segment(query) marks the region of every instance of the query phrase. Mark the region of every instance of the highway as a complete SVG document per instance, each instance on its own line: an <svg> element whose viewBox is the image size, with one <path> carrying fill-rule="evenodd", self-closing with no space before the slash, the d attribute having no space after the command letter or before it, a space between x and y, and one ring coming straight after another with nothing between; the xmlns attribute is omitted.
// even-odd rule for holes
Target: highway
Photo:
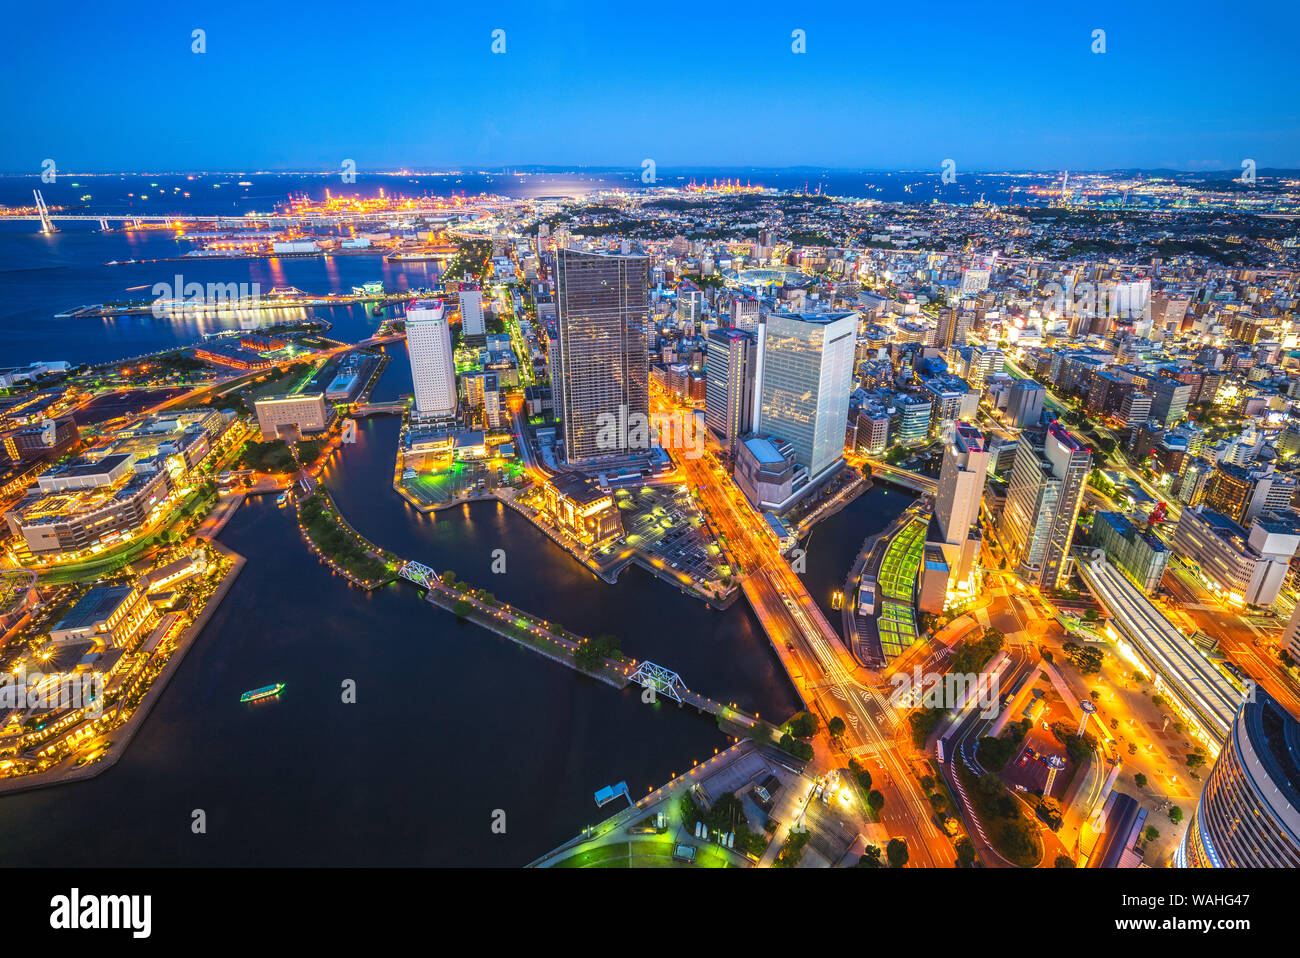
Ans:
<svg viewBox="0 0 1300 958"><path fill-rule="evenodd" d="M908 840L910 866L947 867L956 859L950 840L935 826L931 807L893 745L892 736L898 720L885 696L853 675L858 669L838 635L812 599L804 585L781 556L775 538L763 518L749 504L732 479L711 454L694 459L673 448L669 453L688 484L697 491L735 563L746 595L796 687L809 706L820 701L823 713L843 716L848 726L845 737L849 754L878 762L875 786L887 795L886 810L904 812L902 837ZM652 409L667 413L671 408L658 389L652 389Z"/></svg>

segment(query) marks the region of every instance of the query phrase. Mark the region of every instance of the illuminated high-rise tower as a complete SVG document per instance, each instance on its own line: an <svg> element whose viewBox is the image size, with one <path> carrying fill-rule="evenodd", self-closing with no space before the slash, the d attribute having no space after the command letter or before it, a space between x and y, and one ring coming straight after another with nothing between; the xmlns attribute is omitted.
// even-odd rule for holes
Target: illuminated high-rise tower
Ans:
<svg viewBox="0 0 1300 958"><path fill-rule="evenodd" d="M560 337L558 393L554 397L563 422L566 460L575 465L647 451L627 447L631 430L606 428L609 420L625 423L633 416L649 416L649 355L648 259L642 255L618 255L562 249L557 261L557 318Z"/></svg>

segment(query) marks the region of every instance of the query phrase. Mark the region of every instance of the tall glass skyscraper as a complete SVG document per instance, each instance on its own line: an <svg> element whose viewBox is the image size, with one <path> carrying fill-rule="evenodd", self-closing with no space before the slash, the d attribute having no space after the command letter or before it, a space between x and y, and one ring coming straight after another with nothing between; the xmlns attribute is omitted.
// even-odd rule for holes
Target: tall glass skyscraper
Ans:
<svg viewBox="0 0 1300 958"><path fill-rule="evenodd" d="M1044 434L1022 433L1013 464L1000 526L1001 535L1017 574L1025 581L1045 589L1057 588L1064 572L1092 458L1091 452L1058 423L1052 423Z"/></svg>
<svg viewBox="0 0 1300 958"><path fill-rule="evenodd" d="M753 429L756 434L777 436L792 443L796 462L808 470L810 483L815 482L843 458L858 321L856 313L774 313L759 325L754 403Z"/></svg>
<svg viewBox="0 0 1300 958"><path fill-rule="evenodd" d="M1219 755L1182 842L1173 858L1177 867L1266 868L1300 868L1300 722L1264 691L1256 688L1254 700L1243 703Z"/></svg>
<svg viewBox="0 0 1300 958"><path fill-rule="evenodd" d="M648 259L642 255L617 255L566 249L559 252L557 268L557 317L560 336L558 383L554 383L556 408L561 410L567 461L573 465L648 451L628 447L630 428L608 429L609 421L626 423L629 416L649 416L649 356Z"/></svg>

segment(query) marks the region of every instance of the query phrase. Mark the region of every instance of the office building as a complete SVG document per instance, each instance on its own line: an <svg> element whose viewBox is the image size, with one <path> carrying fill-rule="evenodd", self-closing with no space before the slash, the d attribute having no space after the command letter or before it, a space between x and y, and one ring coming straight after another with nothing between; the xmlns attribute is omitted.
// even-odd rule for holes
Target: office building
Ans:
<svg viewBox="0 0 1300 958"><path fill-rule="evenodd" d="M334 410L327 404L323 393L271 396L255 401L254 406L260 430L264 440L271 440L283 435L304 435L324 431L329 425Z"/></svg>
<svg viewBox="0 0 1300 958"><path fill-rule="evenodd" d="M730 321L733 328L745 331L755 332L759 324L760 308L757 300L749 297L741 297L732 301L730 308Z"/></svg>
<svg viewBox="0 0 1300 958"><path fill-rule="evenodd" d="M1021 435L1008 483L1007 496L1000 523L1001 536L1017 575L1040 589L1058 588L1067 570L1067 561L1087 477L1091 468L1091 450L1085 447L1060 424L1054 422L1042 433L1026 431Z"/></svg>
<svg viewBox="0 0 1300 958"><path fill-rule="evenodd" d="M472 289L461 289L458 295L463 337L486 337L486 329L483 305L483 295L480 290Z"/></svg>
<svg viewBox="0 0 1300 958"><path fill-rule="evenodd" d="M1139 588L1149 595L1158 589L1171 554L1160 538L1148 529L1138 527L1120 512L1099 511L1094 514L1091 536L1093 544L1104 551L1108 560Z"/></svg>
<svg viewBox="0 0 1300 958"><path fill-rule="evenodd" d="M1289 571L1289 562L1300 546L1300 526L1293 512L1265 513L1255 519L1248 529L1226 516L1203 505L1182 510L1173 539L1174 549L1183 560L1197 568L1203 581L1230 603L1269 606L1275 601Z"/></svg>
<svg viewBox="0 0 1300 958"><path fill-rule="evenodd" d="M97 644L121 648L129 645L132 639L157 620L157 613L139 585L119 584L93 587L83 595L50 631L51 641L60 644L90 640Z"/></svg>
<svg viewBox="0 0 1300 958"><path fill-rule="evenodd" d="M1155 377L1148 385L1152 398L1150 417L1167 427L1174 425L1185 418L1188 404L1192 393L1192 386L1164 375Z"/></svg>
<svg viewBox="0 0 1300 958"><path fill-rule="evenodd" d="M710 332L705 360L705 423L727 455L734 456L739 439L750 431L753 402L755 343L754 337L738 329L717 329Z"/></svg>
<svg viewBox="0 0 1300 958"><path fill-rule="evenodd" d="M779 510L794 502L808 482L808 469L796 461L793 444L780 438L755 436L744 440L738 445L734 473L737 484L754 506L762 510Z"/></svg>
<svg viewBox="0 0 1300 958"><path fill-rule="evenodd" d="M891 420L891 408L884 404L870 399L858 411L856 419L855 440L855 448L860 455L877 456L881 455L888 450Z"/></svg>
<svg viewBox="0 0 1300 958"><path fill-rule="evenodd" d="M604 254L565 249L557 257L557 317L560 339L560 377L557 383L556 407L563 422L566 460L571 464L587 464L603 458L637 455L649 451L629 447L634 430L607 428L610 421L628 422L631 416L649 417L648 303L648 261L645 256Z"/></svg>
<svg viewBox="0 0 1300 958"><path fill-rule="evenodd" d="M985 483L989 472L990 454L985 446L983 433L969 423L958 422L945 448L935 503L934 515L948 566L958 582L966 582L974 568L980 545L978 522Z"/></svg>
<svg viewBox="0 0 1300 958"><path fill-rule="evenodd" d="M1225 461L1217 463L1206 483L1203 499L1206 505L1239 523L1246 524L1262 513L1288 508L1296 494L1296 481L1291 477L1276 473L1272 465L1250 468Z"/></svg>
<svg viewBox="0 0 1300 958"><path fill-rule="evenodd" d="M842 460L853 372L857 319L855 313L774 313L759 326L755 385L753 427L755 433L781 437L792 444L796 461L808 470L811 484L830 473Z"/></svg>
<svg viewBox="0 0 1300 958"><path fill-rule="evenodd" d="M443 420L454 417L458 406L451 335L443 300L421 300L412 304L406 312L407 347L411 366L414 389L414 417L420 421Z"/></svg>
<svg viewBox="0 0 1300 958"><path fill-rule="evenodd" d="M1178 867L1244 868L1300 868L1300 722L1267 693L1256 688L1254 700L1243 702L1224 743L1173 862Z"/></svg>
<svg viewBox="0 0 1300 958"><path fill-rule="evenodd" d="M1012 386L1007 399L1006 416L1009 424L1019 427L1035 426L1040 422L1046 393L1045 387L1032 380L1020 379Z"/></svg>

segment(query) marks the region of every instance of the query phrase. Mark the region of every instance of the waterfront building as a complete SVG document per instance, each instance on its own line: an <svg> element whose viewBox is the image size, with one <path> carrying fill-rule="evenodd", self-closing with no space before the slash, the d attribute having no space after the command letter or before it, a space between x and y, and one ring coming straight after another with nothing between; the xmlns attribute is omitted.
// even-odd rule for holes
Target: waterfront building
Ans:
<svg viewBox="0 0 1300 958"><path fill-rule="evenodd" d="M458 406L451 336L443 300L421 300L411 304L406 313L407 348L411 366L414 391L414 417L423 421L454 418Z"/></svg>
<svg viewBox="0 0 1300 958"><path fill-rule="evenodd" d="M889 406L874 400L868 400L858 411L856 419L855 438L855 449L860 455L877 456L881 455L888 450L892 410Z"/></svg>
<svg viewBox="0 0 1300 958"><path fill-rule="evenodd" d="M808 482L807 468L797 462L792 442L775 437L754 436L743 441L738 445L734 473L737 484L754 506L764 510L780 510L792 503Z"/></svg>
<svg viewBox="0 0 1300 958"><path fill-rule="evenodd" d="M556 407L563 422L566 460L571 464L589 464L602 459L648 452L628 445L632 430L606 428L610 421L627 422L633 416L649 416L649 359L648 259L642 255L618 255L563 249L557 259L557 317L560 341Z"/></svg>
<svg viewBox="0 0 1300 958"><path fill-rule="evenodd" d="M622 534L621 517L611 490L605 489L579 473L564 473L554 477L543 485L543 507L549 519L563 532L587 548L591 548Z"/></svg>
<svg viewBox="0 0 1300 958"><path fill-rule="evenodd" d="M1243 703L1224 742L1173 862L1178 867L1246 868L1300 868L1300 722L1266 692L1257 688L1253 699Z"/></svg>
<svg viewBox="0 0 1300 958"><path fill-rule="evenodd" d="M1021 435L1009 479L1007 496L1000 523L1001 535L1016 573L1027 582L1044 589L1058 588L1066 573L1070 547L1092 459L1091 450L1085 447L1059 423L1052 423L1045 432L1026 431Z"/></svg>
<svg viewBox="0 0 1300 958"><path fill-rule="evenodd" d="M810 485L830 473L842 462L852 380L858 316L853 312L829 313L773 313L759 327L754 402L753 429L756 434L777 436L791 443L796 461L808 471Z"/></svg>
<svg viewBox="0 0 1300 958"><path fill-rule="evenodd" d="M328 406L323 393L297 394L272 396L254 401L254 405L259 427L264 440L276 439L283 433L304 435L323 431L328 428L333 414L333 408Z"/></svg>
<svg viewBox="0 0 1300 958"><path fill-rule="evenodd" d="M97 644L122 648L128 646L133 638L157 621L156 610L138 584L117 584L93 587L85 593L50 631L50 639L58 644L90 640Z"/></svg>

